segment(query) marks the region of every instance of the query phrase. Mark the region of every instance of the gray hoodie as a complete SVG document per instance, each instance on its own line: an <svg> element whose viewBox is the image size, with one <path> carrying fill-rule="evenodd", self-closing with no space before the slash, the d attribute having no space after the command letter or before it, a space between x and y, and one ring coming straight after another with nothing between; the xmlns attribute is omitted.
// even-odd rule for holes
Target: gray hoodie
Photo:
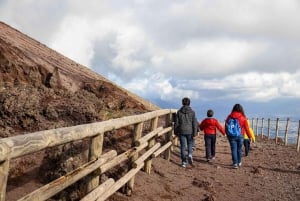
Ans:
<svg viewBox="0 0 300 201"><path fill-rule="evenodd" d="M191 134L195 136L197 133L198 124L195 113L191 108L190 106L182 106L178 111L176 115L176 119L174 127L174 131L176 135L183 134L181 135L186 135Z"/></svg>

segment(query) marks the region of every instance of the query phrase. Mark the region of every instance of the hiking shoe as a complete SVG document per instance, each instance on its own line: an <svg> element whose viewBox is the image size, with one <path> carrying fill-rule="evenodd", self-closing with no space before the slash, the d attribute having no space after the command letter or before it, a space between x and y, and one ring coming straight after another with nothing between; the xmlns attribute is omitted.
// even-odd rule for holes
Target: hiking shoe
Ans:
<svg viewBox="0 0 300 201"><path fill-rule="evenodd" d="M186 168L186 163L184 161L181 166L184 168Z"/></svg>
<svg viewBox="0 0 300 201"><path fill-rule="evenodd" d="M210 159L206 159L206 162L210 162Z"/></svg>
<svg viewBox="0 0 300 201"><path fill-rule="evenodd" d="M188 161L191 166L193 163L193 159L190 155L188 158Z"/></svg>
<svg viewBox="0 0 300 201"><path fill-rule="evenodd" d="M233 167L234 169L238 169L238 164L234 164Z"/></svg>
<svg viewBox="0 0 300 201"><path fill-rule="evenodd" d="M217 158L213 157L210 159L214 160Z"/></svg>
<svg viewBox="0 0 300 201"><path fill-rule="evenodd" d="M240 167L242 165L241 161L238 165Z"/></svg>

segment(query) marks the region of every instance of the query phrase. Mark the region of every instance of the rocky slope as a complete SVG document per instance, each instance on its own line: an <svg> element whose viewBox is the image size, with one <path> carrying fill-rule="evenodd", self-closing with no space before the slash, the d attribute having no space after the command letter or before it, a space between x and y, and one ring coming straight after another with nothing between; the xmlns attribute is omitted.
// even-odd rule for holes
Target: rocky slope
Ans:
<svg viewBox="0 0 300 201"><path fill-rule="evenodd" d="M12 135L35 131L68 126L104 120L111 118L154 110L159 108L158 107L134 94L111 82L102 76L83 66L67 58L37 41L9 26L0 22L0 115L0 137L6 137Z"/></svg>

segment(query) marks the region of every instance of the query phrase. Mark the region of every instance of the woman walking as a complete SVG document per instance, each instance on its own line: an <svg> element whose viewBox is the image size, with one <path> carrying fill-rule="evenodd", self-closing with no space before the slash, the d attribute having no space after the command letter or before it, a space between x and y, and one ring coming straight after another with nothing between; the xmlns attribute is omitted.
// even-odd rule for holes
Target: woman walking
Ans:
<svg viewBox="0 0 300 201"><path fill-rule="evenodd" d="M245 115L243 107L239 104L235 104L231 112L226 119L225 124L225 130L230 144L232 157L233 164L233 168L237 169L238 167L242 165L242 150L244 138L244 135L247 135L250 140L252 138L247 121L246 115Z"/></svg>

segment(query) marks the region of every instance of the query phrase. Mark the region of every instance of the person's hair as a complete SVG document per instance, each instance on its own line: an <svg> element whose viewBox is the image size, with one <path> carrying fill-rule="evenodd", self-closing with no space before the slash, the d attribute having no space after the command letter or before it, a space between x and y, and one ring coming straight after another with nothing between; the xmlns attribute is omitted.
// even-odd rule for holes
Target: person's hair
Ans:
<svg viewBox="0 0 300 201"><path fill-rule="evenodd" d="M182 100L182 105L187 106L191 105L190 104L190 99L186 97L185 96Z"/></svg>
<svg viewBox="0 0 300 201"><path fill-rule="evenodd" d="M244 110L242 106L243 105L237 104L236 103L233 107L232 112L240 112L244 117L245 115Z"/></svg>
<svg viewBox="0 0 300 201"><path fill-rule="evenodd" d="M212 109L209 109L207 112L207 117L213 117L214 113Z"/></svg>

